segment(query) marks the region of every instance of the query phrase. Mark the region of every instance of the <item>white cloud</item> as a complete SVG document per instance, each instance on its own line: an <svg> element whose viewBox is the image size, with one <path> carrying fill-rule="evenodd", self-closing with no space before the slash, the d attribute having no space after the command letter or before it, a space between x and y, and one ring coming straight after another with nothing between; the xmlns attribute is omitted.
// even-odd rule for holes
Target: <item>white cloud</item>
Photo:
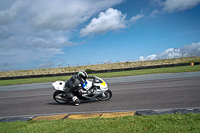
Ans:
<svg viewBox="0 0 200 133"><path fill-rule="evenodd" d="M11 5L9 9L4 10L0 10L0 19L1 17L0 21L0 25L3 24L9 23L15 18L17 13L20 9L21 6L22 8L22 2L21 1L17 1L12 4Z"/></svg>
<svg viewBox="0 0 200 133"><path fill-rule="evenodd" d="M121 13L122 12L116 9L110 8L105 11L106 12L101 12L98 16L98 18L94 18L92 19L90 24L88 24L85 28L80 31L81 36L86 36L92 34L92 35L94 34L105 33L109 31L115 31L121 29L123 29L127 27L126 24L126 15Z"/></svg>
<svg viewBox="0 0 200 133"><path fill-rule="evenodd" d="M133 16L130 20L130 22L135 22L145 16L143 14L139 14L135 16Z"/></svg>
<svg viewBox="0 0 200 133"><path fill-rule="evenodd" d="M97 13L102 10L106 9L113 5L117 4L123 1L124 0L103 0L99 1L95 0L72 0L74 1L68 0L58 0L54 1L48 0L41 0L43 1L38 0L36 3L31 2L32 6L30 10L30 14L34 15L33 16L30 20L30 22L29 23L38 28L44 29L63 30L70 30L75 28L80 24L86 21L93 15Z"/></svg>
<svg viewBox="0 0 200 133"><path fill-rule="evenodd" d="M200 0L166 0L163 4L164 8L162 9L165 11L171 12L180 11L193 8L194 7L199 4L200 4Z"/></svg>
<svg viewBox="0 0 200 133"><path fill-rule="evenodd" d="M144 56L140 56L138 59L138 61L145 61L146 60Z"/></svg>
<svg viewBox="0 0 200 133"><path fill-rule="evenodd" d="M193 8L199 4L200 4L200 0L163 0L165 1L159 0L152 0L151 3L153 5L157 7L162 7L162 9L157 9L153 10L149 16L147 16L153 18L162 13L170 12L169 13L175 12L182 11Z"/></svg>
<svg viewBox="0 0 200 133"><path fill-rule="evenodd" d="M181 48L180 49L176 48L172 48L166 49L163 53L159 53L156 55L150 55L146 57L140 56L138 60L141 61L151 60L164 59L178 58L183 57L189 56L190 58L193 54L193 56L200 56L200 42L196 43L193 43L189 45L185 45Z"/></svg>
<svg viewBox="0 0 200 133"><path fill-rule="evenodd" d="M189 45L184 45L180 50L181 54L184 54L189 55L193 54L193 56L200 56L200 42L196 43L193 43Z"/></svg>
<svg viewBox="0 0 200 133"><path fill-rule="evenodd" d="M153 10L149 16L147 16L153 18L157 16L160 12L160 11L156 9L154 10Z"/></svg>
<svg viewBox="0 0 200 133"><path fill-rule="evenodd" d="M174 48L168 48L170 49L166 49L163 53L160 54L160 53L157 54L157 58L160 59L168 59L181 57L180 49Z"/></svg>
<svg viewBox="0 0 200 133"><path fill-rule="evenodd" d="M157 55L150 55L146 57L140 56L138 60L141 61L155 60L157 60Z"/></svg>
<svg viewBox="0 0 200 133"><path fill-rule="evenodd" d="M6 0L0 1L0 61L0 69L3 64L6 64L6 66L16 64L21 65L22 62L24 65L34 61L41 62L47 61L53 57L60 54L65 54L63 50L64 47L75 46L79 44L74 42L70 41L71 35L78 26L87 21L93 16L103 10L107 9L112 6L123 2L123 0L73 0L54 0L56 1L48 0L25 0L27 1L19 0Z"/></svg>
<svg viewBox="0 0 200 133"><path fill-rule="evenodd" d="M162 0L152 0L150 1L151 5L156 6L162 6L163 4Z"/></svg>

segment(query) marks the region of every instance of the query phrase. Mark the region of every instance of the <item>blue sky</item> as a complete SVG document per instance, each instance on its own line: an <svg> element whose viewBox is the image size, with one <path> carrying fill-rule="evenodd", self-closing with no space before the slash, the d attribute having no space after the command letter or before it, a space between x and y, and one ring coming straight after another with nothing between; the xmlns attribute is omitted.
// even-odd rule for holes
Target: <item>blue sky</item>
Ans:
<svg viewBox="0 0 200 133"><path fill-rule="evenodd" d="M0 0L0 71L27 69L31 69L57 67L61 67L81 65L103 63L107 62L138 61L180 57L188 55L200 56L200 0L72 0L58 0L54 1L50 0L28 0L24 1L20 0Z"/></svg>

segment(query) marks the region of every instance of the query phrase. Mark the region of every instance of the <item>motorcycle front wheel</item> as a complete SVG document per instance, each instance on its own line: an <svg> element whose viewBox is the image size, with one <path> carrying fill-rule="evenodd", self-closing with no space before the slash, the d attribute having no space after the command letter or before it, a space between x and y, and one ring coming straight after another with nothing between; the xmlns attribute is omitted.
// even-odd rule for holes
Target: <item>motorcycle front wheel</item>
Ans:
<svg viewBox="0 0 200 133"><path fill-rule="evenodd" d="M98 100L104 101L108 100L112 97L112 93L111 90L108 89L108 90L103 93L105 94L101 94L95 98L99 99Z"/></svg>
<svg viewBox="0 0 200 133"><path fill-rule="evenodd" d="M65 93L62 91L58 91L58 90L54 92L53 97L53 98L57 103L64 104L68 103L70 100L65 97Z"/></svg>

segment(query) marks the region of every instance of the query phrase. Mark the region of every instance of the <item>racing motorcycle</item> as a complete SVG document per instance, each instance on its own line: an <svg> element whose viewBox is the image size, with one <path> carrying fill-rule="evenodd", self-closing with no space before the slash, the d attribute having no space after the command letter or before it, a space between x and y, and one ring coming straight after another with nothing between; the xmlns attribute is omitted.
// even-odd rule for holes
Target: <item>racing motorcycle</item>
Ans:
<svg viewBox="0 0 200 133"><path fill-rule="evenodd" d="M96 76L95 75L93 79L86 80L84 84L79 84L79 87L72 92L75 96L76 96L81 100L97 100L97 99L101 101L109 100L112 96L112 93L110 89L108 89L108 85L107 84L103 79ZM59 103L61 104L65 104L71 101L72 101L64 92L65 86L65 82L63 81L57 81L51 84L53 85L53 86L56 90L53 95L54 100Z"/></svg>

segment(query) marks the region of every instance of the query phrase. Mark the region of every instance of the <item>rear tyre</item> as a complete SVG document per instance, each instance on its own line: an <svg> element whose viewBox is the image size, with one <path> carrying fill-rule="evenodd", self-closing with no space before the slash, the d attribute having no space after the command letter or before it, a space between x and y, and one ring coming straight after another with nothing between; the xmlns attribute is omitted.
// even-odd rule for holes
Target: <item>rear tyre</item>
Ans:
<svg viewBox="0 0 200 133"><path fill-rule="evenodd" d="M112 93L111 90L108 89L108 90L104 92L105 93L100 95L96 98L99 100L104 101L108 100L112 97Z"/></svg>
<svg viewBox="0 0 200 133"><path fill-rule="evenodd" d="M68 103L70 100L66 98L66 94L62 91L60 91L56 90L53 95L53 98L57 103L64 104Z"/></svg>

